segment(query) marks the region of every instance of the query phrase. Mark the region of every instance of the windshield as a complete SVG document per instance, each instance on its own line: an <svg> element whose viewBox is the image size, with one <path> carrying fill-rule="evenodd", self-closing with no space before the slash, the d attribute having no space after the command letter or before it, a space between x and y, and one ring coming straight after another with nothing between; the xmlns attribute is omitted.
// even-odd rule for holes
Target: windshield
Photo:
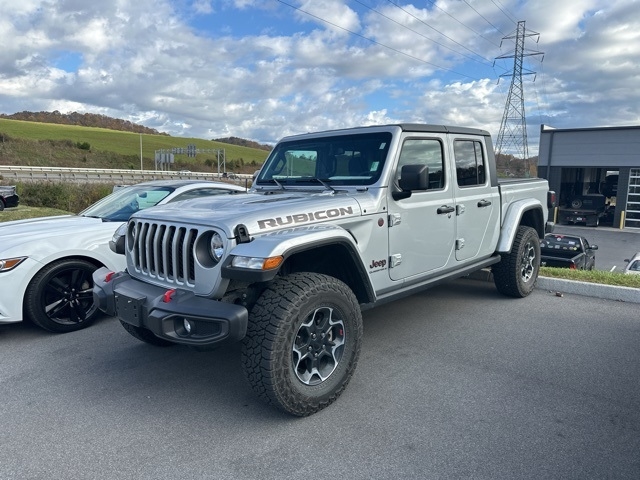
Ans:
<svg viewBox="0 0 640 480"><path fill-rule="evenodd" d="M288 141L278 144L265 163L256 180L257 185L275 185L281 188L291 185L369 185L375 183L380 176L389 148L392 137L390 132L380 132L356 135L331 136L320 138Z"/></svg>
<svg viewBox="0 0 640 480"><path fill-rule="evenodd" d="M118 189L113 193L100 200L78 214L82 216L100 218L106 221L113 221L126 222L133 213L157 204L175 190L173 187L162 186L138 185L134 185Z"/></svg>

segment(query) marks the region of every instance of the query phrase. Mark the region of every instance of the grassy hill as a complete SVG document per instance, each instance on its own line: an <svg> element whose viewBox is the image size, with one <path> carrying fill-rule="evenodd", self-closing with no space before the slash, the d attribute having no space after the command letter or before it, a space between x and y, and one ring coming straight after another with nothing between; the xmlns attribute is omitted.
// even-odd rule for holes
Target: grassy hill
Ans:
<svg viewBox="0 0 640 480"><path fill-rule="evenodd" d="M0 164L9 165L71 167L80 168L113 168L140 169L141 143L144 170L155 169L154 159L156 150L185 147L189 144L195 144L198 149L224 149L226 157L226 170L234 172L251 173L266 160L268 152L258 149L201 139L134 133L100 128L32 122L0 118ZM218 162L216 153L202 153L193 158L189 158L185 155L175 155L175 164L170 168L174 170L187 169L193 171L217 171Z"/></svg>

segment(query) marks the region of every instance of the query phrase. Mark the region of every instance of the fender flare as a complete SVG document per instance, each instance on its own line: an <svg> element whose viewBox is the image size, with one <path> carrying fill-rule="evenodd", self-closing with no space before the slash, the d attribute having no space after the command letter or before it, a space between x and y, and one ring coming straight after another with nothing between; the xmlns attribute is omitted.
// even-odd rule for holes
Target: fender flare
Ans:
<svg viewBox="0 0 640 480"><path fill-rule="evenodd" d="M507 253L511 250L518 228L522 223L522 219L526 211L538 210L543 220L543 207L541 203L535 199L521 199L510 204L504 218L499 239L497 244L496 251L500 253ZM539 236L541 236L541 229L534 225L529 225L535 228ZM544 230L544 221L540 227ZM544 231L542 231L542 236L544 236Z"/></svg>
<svg viewBox="0 0 640 480"><path fill-rule="evenodd" d="M334 225L321 224L295 227L253 237L249 243L242 243L234 247L222 265L222 277L230 279L234 279L249 282L263 282L272 280L278 273L288 258L298 253L329 245L338 245L346 249L354 264L357 271L357 276L362 283L367 296L371 300L375 298L375 293L355 240L351 233L341 227ZM284 257L284 262L277 268L270 270L256 270L230 266L234 256L265 258L280 256Z"/></svg>

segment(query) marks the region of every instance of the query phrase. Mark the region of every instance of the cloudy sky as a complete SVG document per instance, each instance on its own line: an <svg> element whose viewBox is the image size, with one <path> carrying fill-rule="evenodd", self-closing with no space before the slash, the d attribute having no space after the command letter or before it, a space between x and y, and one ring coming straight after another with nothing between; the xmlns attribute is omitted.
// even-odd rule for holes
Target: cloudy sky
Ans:
<svg viewBox="0 0 640 480"><path fill-rule="evenodd" d="M540 124L564 128L640 124L640 0L94 0L0 0L0 113L31 111L90 112L126 119L173 135L212 139L231 135L271 144L284 135L333 128L399 122L450 124L486 128L497 138L515 65L513 57L517 22L526 21L525 51L523 85L530 155L537 154Z"/></svg>

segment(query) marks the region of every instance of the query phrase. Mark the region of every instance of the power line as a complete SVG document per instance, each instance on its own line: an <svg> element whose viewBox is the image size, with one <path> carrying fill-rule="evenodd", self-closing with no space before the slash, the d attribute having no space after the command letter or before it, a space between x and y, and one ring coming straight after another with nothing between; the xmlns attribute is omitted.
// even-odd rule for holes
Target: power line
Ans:
<svg viewBox="0 0 640 480"><path fill-rule="evenodd" d="M435 2L431 0L426 0L431 3L433 7L437 9L457 22L461 25L466 28L472 32L476 35L495 46L498 46L498 44L488 39L481 34L477 32L470 27L466 25L445 10L438 6ZM411 15L411 14L395 3L391 0L386 0L391 4Z"/></svg>
<svg viewBox="0 0 640 480"><path fill-rule="evenodd" d="M491 0L494 5L509 19L512 23L517 24L517 20L515 18L505 7L498 3L496 3L496 0Z"/></svg>
<svg viewBox="0 0 640 480"><path fill-rule="evenodd" d="M389 20L429 40L473 61L487 65L490 63L481 54L477 53L438 30L403 8L389 0L387 1L403 12L439 34L473 54L485 60L485 63L461 53L414 30L407 26L402 24L367 5L358 0L353 0Z"/></svg>
<svg viewBox="0 0 640 480"><path fill-rule="evenodd" d="M286 2L282 0L275 0L282 4L290 7L294 9L332 26L359 37L369 42L387 49L417 61L431 66L437 69L442 70L473 80L478 81L479 79L457 71L443 67L419 58L390 46L386 45L382 43L329 21L302 9Z"/></svg>
<svg viewBox="0 0 640 480"><path fill-rule="evenodd" d="M490 25L498 32L502 34L504 37L504 35L501 31L479 12L472 6L466 1L468 0L463 0L465 4L466 4L473 10Z"/></svg>

